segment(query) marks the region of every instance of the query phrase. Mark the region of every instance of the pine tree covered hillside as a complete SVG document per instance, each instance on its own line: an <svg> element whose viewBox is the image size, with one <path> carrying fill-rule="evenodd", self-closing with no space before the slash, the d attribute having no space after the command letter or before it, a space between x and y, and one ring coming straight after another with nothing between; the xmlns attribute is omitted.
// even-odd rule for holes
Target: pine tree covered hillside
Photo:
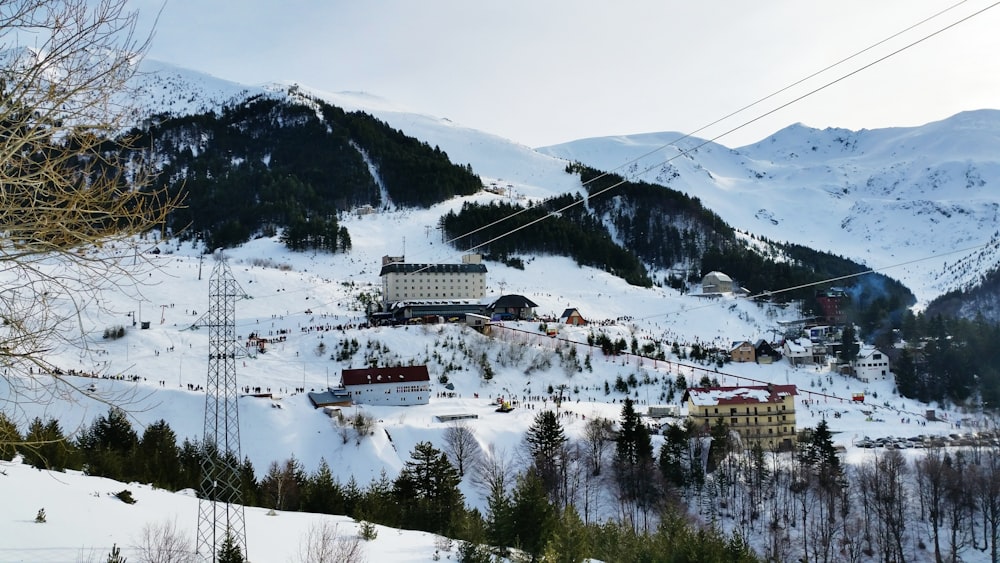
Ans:
<svg viewBox="0 0 1000 563"><path fill-rule="evenodd" d="M146 157L157 163L160 174L153 188L166 186L172 194L184 195L185 206L171 215L167 228L183 239L204 239L207 248L232 247L257 236L274 234L284 228L288 246L294 249L316 248L332 251L349 249L350 235L337 224L337 214L366 205L380 208L389 206L426 207L458 195L473 194L483 186L470 167L453 164L446 153L399 131L363 112L348 112L323 101L256 95L211 112L180 116L158 115L146 121L148 127L131 133L138 137L138 146L149 147Z"/></svg>
<svg viewBox="0 0 1000 563"><path fill-rule="evenodd" d="M876 335L888 313L898 313L915 302L914 294L901 283L885 275L869 273L867 267L849 259L796 244L775 242L738 232L695 198L659 185L626 181L621 177L576 163L566 166L566 173L579 175L588 195L562 194L528 206L503 201L483 203L466 202L459 211L450 211L440 220L443 231L460 248L479 248L487 257L518 268L529 254L551 254L572 257L579 265L599 267L637 286L664 285L685 289L711 271L721 271L731 276L738 285L757 295L789 287L800 290L772 293L771 297L780 301L803 300L809 313L822 314L814 298L818 282L832 279L852 297L851 320L860 324L866 336Z"/></svg>

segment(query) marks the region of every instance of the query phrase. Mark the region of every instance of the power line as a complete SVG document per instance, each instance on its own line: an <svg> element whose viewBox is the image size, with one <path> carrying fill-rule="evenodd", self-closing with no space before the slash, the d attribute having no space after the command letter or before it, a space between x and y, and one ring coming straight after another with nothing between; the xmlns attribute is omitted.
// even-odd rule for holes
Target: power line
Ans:
<svg viewBox="0 0 1000 563"><path fill-rule="evenodd" d="M657 153L679 142L692 137L696 134L746 111L809 80L837 67L930 21L954 9L967 2L969 0L962 0L889 36L829 65L733 111L715 120L644 153L583 183L585 186ZM449 244L515 217L530 209L526 208L468 232L445 241ZM723 134L728 134L736 130L734 129Z"/></svg>
<svg viewBox="0 0 1000 563"><path fill-rule="evenodd" d="M665 160L652 165L640 171L637 175L641 175L681 157L696 151L706 145L756 122L888 59L977 16L997 6L1000 2L996 2L979 10L961 18L889 53L857 68L759 115L708 139L702 141L689 149L679 149L679 153ZM855 58L964 4L968 0L962 0L871 45L819 70L710 123L645 153L609 171L606 171L582 184L585 186L637 162L714 125L718 124L786 91ZM511 229L488 240L463 251L465 253L481 248L578 205L590 199L604 194L626 183L628 180L623 179L607 187L525 224ZM530 206L446 241L449 244L515 217L532 209Z"/></svg>
<svg viewBox="0 0 1000 563"><path fill-rule="evenodd" d="M872 268L859 272L788 287L776 290L767 290L748 297L748 299L762 298L816 286L840 281L875 273L881 273L891 269L942 257L953 254L957 254L985 248L995 243L991 241L986 243L975 245L938 254L930 255L878 268ZM641 317L639 319L644 320L687 312L717 306L717 303L709 303L701 306Z"/></svg>

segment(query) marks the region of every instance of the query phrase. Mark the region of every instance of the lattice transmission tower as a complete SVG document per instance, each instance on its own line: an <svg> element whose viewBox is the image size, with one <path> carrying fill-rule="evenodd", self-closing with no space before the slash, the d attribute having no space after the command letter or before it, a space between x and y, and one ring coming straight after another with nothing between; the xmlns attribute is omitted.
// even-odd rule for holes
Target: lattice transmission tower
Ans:
<svg viewBox="0 0 1000 563"><path fill-rule="evenodd" d="M208 312L201 325L209 328L209 350L204 423L203 448L199 502L199 516L196 552L206 561L216 561L221 547L228 541L239 548L247 560L244 508L242 501L239 473L241 458L236 370L237 345L235 331L235 301L244 294L237 284L226 261L221 258L214 268L209 281L210 303Z"/></svg>

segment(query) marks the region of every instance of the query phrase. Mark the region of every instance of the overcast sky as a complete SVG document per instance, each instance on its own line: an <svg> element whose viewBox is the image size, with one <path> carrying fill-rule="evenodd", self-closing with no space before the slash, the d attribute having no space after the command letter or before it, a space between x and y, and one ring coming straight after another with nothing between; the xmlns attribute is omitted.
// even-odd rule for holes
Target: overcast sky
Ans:
<svg viewBox="0 0 1000 563"><path fill-rule="evenodd" d="M698 135L710 139L990 5L996 0L811 0L673 2L665 0L613 2L593 0L509 0L501 3L464 0L165 0L128 0L141 13L146 31L162 6L149 57L250 85L286 80L329 92L365 91L411 110L445 118L535 147L587 137L662 131L691 132L953 6L948 12L828 72ZM754 142L791 123L854 129L919 125L968 110L1000 106L1000 9L996 7L719 140L731 148Z"/></svg>

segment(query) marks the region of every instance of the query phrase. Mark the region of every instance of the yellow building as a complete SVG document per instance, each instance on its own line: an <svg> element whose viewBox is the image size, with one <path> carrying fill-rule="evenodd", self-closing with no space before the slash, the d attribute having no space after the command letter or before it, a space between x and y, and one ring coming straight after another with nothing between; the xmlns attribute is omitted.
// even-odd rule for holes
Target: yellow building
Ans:
<svg viewBox="0 0 1000 563"><path fill-rule="evenodd" d="M739 435L746 449L756 442L766 449L792 449L796 438L796 428L794 398L797 393L796 385L772 385L755 386L690 388L684 394L688 409L688 416L697 427L707 429L716 424L720 417Z"/></svg>

